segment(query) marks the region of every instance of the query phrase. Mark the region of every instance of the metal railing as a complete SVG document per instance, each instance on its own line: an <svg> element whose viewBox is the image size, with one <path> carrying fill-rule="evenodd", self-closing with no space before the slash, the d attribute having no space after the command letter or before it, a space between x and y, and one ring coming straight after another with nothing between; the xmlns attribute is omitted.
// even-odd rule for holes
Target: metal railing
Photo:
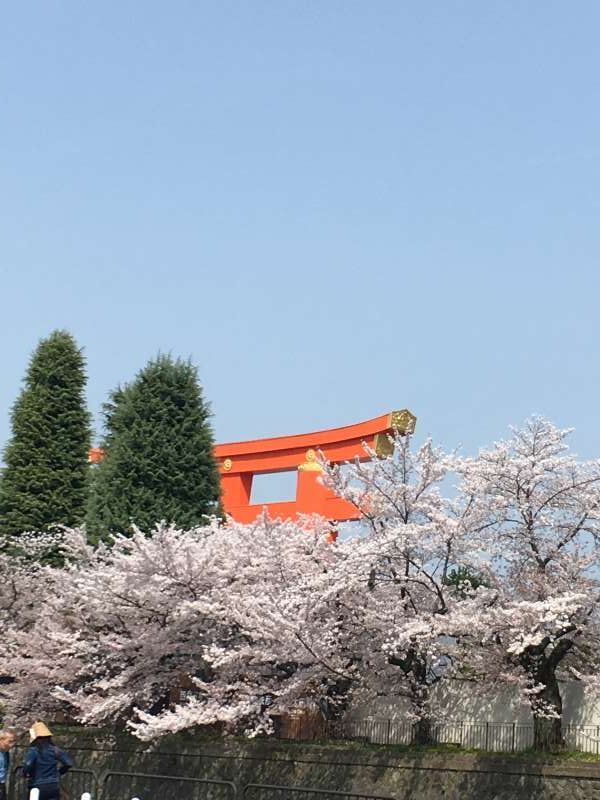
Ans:
<svg viewBox="0 0 600 800"><path fill-rule="evenodd" d="M71 780L61 780L61 794L72 800L79 800L87 792L93 800L130 800L135 797L141 800L172 800L237 800L238 794L245 800L394 800L393 798L352 791L347 792L322 788L264 784L248 784L239 793L234 783L227 781L149 773L113 772L106 773L100 783L92 770L72 770ZM23 800L28 797L24 777L13 773L13 780L11 784L11 800Z"/></svg>
<svg viewBox="0 0 600 800"><path fill-rule="evenodd" d="M304 723L300 716L292 725L276 734L278 738L299 741L334 740L343 741L355 741L372 744L410 746L418 743L418 728L416 724L407 721L384 718L376 718L315 723L314 717ZM519 752L533 748L534 732L533 724L481 722L449 722L432 722L429 732L429 744L454 746L458 748L498 752ZM600 725L563 725L563 735L567 749L600 755Z"/></svg>
<svg viewBox="0 0 600 800"><path fill-rule="evenodd" d="M98 797L99 791L99 784L95 772L91 770L73 768L66 776L61 779L61 789L66 790L66 794L74 800L78 800L85 791L90 792L93 798ZM23 774L22 767L19 766L13 770L12 779L9 784L8 797L9 800L22 800L28 797L27 786L27 781Z"/></svg>
<svg viewBox="0 0 600 800"><path fill-rule="evenodd" d="M338 791L324 789L304 787L297 787L263 784L248 784L242 791L242 800L325 800L329 798L333 800L394 800L392 798L361 793Z"/></svg>
<svg viewBox="0 0 600 800"><path fill-rule="evenodd" d="M237 796L236 786L229 781L146 773L110 772L105 774L102 783L101 796L102 800L129 800L134 797L152 800L159 798L163 800L210 800L235 800ZM97 796L91 795L95 800Z"/></svg>

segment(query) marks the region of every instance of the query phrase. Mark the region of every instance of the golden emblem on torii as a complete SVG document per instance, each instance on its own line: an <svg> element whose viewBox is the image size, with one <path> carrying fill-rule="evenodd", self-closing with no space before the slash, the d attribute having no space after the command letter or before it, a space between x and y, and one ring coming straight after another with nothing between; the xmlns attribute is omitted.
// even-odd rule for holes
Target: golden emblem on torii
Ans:
<svg viewBox="0 0 600 800"><path fill-rule="evenodd" d="M399 435L413 434L416 424L416 416L407 409L397 411L389 413L388 422L389 431L376 434L373 449L378 456L387 456L392 454L394 447L392 434Z"/></svg>

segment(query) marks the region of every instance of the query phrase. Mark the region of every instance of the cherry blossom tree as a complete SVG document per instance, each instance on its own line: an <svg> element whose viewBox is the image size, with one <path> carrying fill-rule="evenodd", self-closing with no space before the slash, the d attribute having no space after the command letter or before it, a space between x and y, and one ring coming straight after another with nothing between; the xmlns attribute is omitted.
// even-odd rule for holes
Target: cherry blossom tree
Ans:
<svg viewBox="0 0 600 800"><path fill-rule="evenodd" d="M20 644L36 628L40 606L44 604L46 597L56 590L55 580L56 572L48 563L60 561L66 552L62 533L22 533L16 541L13 537L0 537L0 623L3 633L3 644L0 656L0 682L2 686L1 697L11 690L15 680L15 665L22 655Z"/></svg>
<svg viewBox="0 0 600 800"><path fill-rule="evenodd" d="M560 429L542 418L532 418L507 441L503 441L458 465L464 476L463 491L479 508L476 530L494 565L495 588L488 592L488 603L479 620L487 630L481 641L487 646L484 652L473 649L471 656L481 655L481 675L489 681L500 675L519 684L534 716L534 746L542 750L562 745L561 715L563 709L558 677L572 676L591 683L600 666L598 602L600 589L597 576L600 536L600 462L580 462L569 450L566 440L570 431Z"/></svg>
<svg viewBox="0 0 600 800"><path fill-rule="evenodd" d="M342 661L327 625L318 625L309 587L313 575L324 573L334 565L337 551L326 542L330 528L324 520L305 518L300 526L291 522L275 522L263 517L253 525L229 524L224 530L217 521L204 528L182 531L161 524L150 538L137 531L132 537L116 537L111 547L89 548L83 533L71 532L71 562L65 569L52 572L61 589L46 593L36 612L35 626L26 633L14 632L15 645L9 667L16 679L6 703L13 714L62 710L85 723L128 722L139 737L148 738L198 725L220 724L227 729L251 733L270 729L272 713L285 711L307 703L318 704L332 682L342 676ZM169 704L169 690L178 689L186 679L195 690L173 709ZM319 636L304 634L319 629Z"/></svg>
<svg viewBox="0 0 600 800"><path fill-rule="evenodd" d="M226 730L241 731L249 735L273 731L273 716L306 706L315 707L327 697L330 686L340 679L352 680L343 653L338 646L335 630L322 615L322 605L315 601L313 590L318 583L315 579L335 569L337 554L328 542L329 526L324 519L304 517L299 523L274 521L262 516L253 526L233 523L203 541L214 555L217 572L205 575L207 596L185 601L182 612L194 619L208 614L216 626L187 669L197 691L186 702L157 715L137 710L138 720L129 725L141 739L150 738L197 725L220 723Z"/></svg>
<svg viewBox="0 0 600 800"><path fill-rule="evenodd" d="M369 462L327 467L324 480L339 495L355 505L362 515L362 530L359 539L347 543L345 558L337 569L338 598L348 611L344 621L345 635L354 640L355 663L360 664L361 690L364 695L394 694L408 698L418 743L429 741L431 720L430 695L432 685L451 676L455 668L461 636L468 631L472 634L478 600L476 591L463 592L450 577L451 571L460 569L481 575L487 568L480 555L479 539L472 532L477 507L473 504L447 498L441 490L454 461L428 441L417 450L413 450L410 436L395 436L394 455L378 459L373 452Z"/></svg>

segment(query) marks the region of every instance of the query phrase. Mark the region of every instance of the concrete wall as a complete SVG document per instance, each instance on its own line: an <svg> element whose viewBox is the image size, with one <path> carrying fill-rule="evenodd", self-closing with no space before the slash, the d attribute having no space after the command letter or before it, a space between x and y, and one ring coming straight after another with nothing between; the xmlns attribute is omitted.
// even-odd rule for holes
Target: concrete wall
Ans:
<svg viewBox="0 0 600 800"><path fill-rule="evenodd" d="M80 767L90 767L99 774L111 770L135 771L231 780L240 788L249 783L267 783L355 792L402 800L545 800L600 800L600 764L521 761L515 758L499 758L429 754L405 756L385 747L326 747L272 742L202 741L190 735L164 738L159 744L148 747L125 736L113 736L81 730L57 735L56 741L70 750ZM177 800L188 800L187 791L177 790ZM170 793L166 790L154 797L167 798Z"/></svg>
<svg viewBox="0 0 600 800"><path fill-rule="evenodd" d="M442 683L432 689L432 698L435 718L442 722L449 721L531 724L532 720L530 709L520 699L516 690L506 687L493 691L483 691L468 681L455 680ZM585 697L581 683L577 682L565 682L560 685L563 699L563 724L568 725L600 725L600 703L598 698ZM357 705L351 712L351 716L356 719L374 718L391 719L404 719L408 705L403 698L381 697L364 706Z"/></svg>

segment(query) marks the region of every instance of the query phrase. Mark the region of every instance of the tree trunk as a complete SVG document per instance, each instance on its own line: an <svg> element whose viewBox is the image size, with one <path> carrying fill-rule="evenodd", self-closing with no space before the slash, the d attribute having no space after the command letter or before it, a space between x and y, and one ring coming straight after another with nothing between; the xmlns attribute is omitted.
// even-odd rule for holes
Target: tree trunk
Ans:
<svg viewBox="0 0 600 800"><path fill-rule="evenodd" d="M330 682L322 696L318 699L317 704L326 722L338 722L343 719L348 707L349 699L349 695L352 685L351 680L344 678L339 678Z"/></svg>
<svg viewBox="0 0 600 800"><path fill-rule="evenodd" d="M429 694L429 687L425 684L426 674L425 669L417 675L421 679L420 683L416 681L412 682L412 700L413 710L418 717L413 726L412 738L413 744L420 746L428 746L434 743L433 732L433 723L430 715Z"/></svg>
<svg viewBox="0 0 600 800"><path fill-rule="evenodd" d="M430 714L429 703L428 664L427 654L421 651L416 646L410 648L404 657L390 656L388 660L390 664L400 667L408 683L412 708L417 720L413 725L412 734L412 743L421 746L426 746L433 743L433 726Z"/></svg>
<svg viewBox="0 0 600 800"><path fill-rule="evenodd" d="M546 752L555 751L564 748L564 741L562 733L562 700L556 672L562 661L571 650L574 643L571 638L564 638L555 643L547 638L537 646L528 648L520 657L520 663L530 678L532 687L543 686L542 690L531 695L531 707L534 720L534 739L533 746L535 750ZM572 627L567 627L562 634L567 634L572 631ZM552 649L548 653L547 648L553 643ZM548 716L549 711L554 716Z"/></svg>
<svg viewBox="0 0 600 800"><path fill-rule="evenodd" d="M413 724L413 744L420 746L427 746L433 744L432 725L432 720L427 717L423 717Z"/></svg>
<svg viewBox="0 0 600 800"><path fill-rule="evenodd" d="M562 727L560 718L547 718L534 716L534 749L538 751L551 752L564 748L564 741L562 735Z"/></svg>
<svg viewBox="0 0 600 800"><path fill-rule="evenodd" d="M534 741L533 746L535 750L547 752L559 750L564 747L564 741L562 733L562 700L554 669L550 666L539 676L545 687L536 697L536 702L533 708L534 722ZM558 716L554 717L540 716L543 711L553 707Z"/></svg>

